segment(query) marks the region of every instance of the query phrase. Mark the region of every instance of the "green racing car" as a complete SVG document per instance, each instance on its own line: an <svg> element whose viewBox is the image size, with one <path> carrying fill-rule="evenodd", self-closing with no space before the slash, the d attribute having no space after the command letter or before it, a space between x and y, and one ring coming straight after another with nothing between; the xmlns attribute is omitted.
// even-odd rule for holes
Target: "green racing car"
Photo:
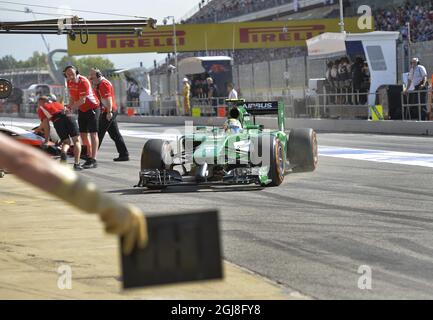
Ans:
<svg viewBox="0 0 433 320"><path fill-rule="evenodd" d="M135 187L146 187L152 189L163 189L170 185L203 184L211 185L215 184L240 185L254 184L264 186L279 186L283 181L286 174L292 172L305 172L314 171L318 162L318 150L316 132L311 128L285 130L284 125L285 116L283 104L276 101L266 102L246 102L242 100L227 100L230 110L228 119L223 128L207 126L201 126L186 128L185 134L177 139L176 148L168 141L157 139L148 140L144 145L141 156L141 169L139 175L139 182ZM259 115L277 115L278 130L267 130L261 125L257 125L254 118Z"/></svg>

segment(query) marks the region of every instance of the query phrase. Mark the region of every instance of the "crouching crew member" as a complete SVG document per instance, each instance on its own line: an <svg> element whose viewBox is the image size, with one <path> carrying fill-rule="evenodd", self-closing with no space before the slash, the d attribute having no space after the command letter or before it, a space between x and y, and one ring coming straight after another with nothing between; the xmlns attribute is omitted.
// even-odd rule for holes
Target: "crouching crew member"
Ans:
<svg viewBox="0 0 433 320"><path fill-rule="evenodd" d="M91 68L89 75L89 79L91 80L96 93L101 103L101 112L99 120L99 130L98 134L99 142L99 148L101 144L107 131L108 131L110 137L114 142L119 155L114 161L129 161L129 154L123 138L119 130L116 119L118 112L115 98L113 84L102 75L99 69Z"/></svg>
<svg viewBox="0 0 433 320"><path fill-rule="evenodd" d="M92 88L90 81L79 73L76 67L72 66L67 66L64 70L64 75L67 80L67 85L69 92L71 102L67 108L71 110L78 108L78 122L80 134L83 144L87 146L88 158L83 165L83 168L88 169L97 167L96 157L99 144L98 133L98 124L100 111L99 108L99 100Z"/></svg>
<svg viewBox="0 0 433 320"><path fill-rule="evenodd" d="M70 117L67 116L65 112L65 107L61 104L55 101L56 100L54 96L41 96L38 100L38 115L41 122L41 126L44 132L45 142L47 143L50 138L50 126L49 121L52 121L54 127L58 135L62 142L61 156L61 162L66 162L67 158L67 152L72 141L74 145L74 170L82 170L80 163L81 145L79 139L79 135L78 128L75 121Z"/></svg>

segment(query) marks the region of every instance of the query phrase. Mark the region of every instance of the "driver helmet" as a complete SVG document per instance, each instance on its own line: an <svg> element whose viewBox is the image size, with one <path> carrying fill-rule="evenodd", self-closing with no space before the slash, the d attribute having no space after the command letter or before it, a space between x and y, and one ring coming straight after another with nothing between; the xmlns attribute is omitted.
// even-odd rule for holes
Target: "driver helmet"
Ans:
<svg viewBox="0 0 433 320"><path fill-rule="evenodd" d="M227 125L227 131L233 134L239 133L242 132L242 126L239 120L231 118L231 119L228 120Z"/></svg>
<svg viewBox="0 0 433 320"><path fill-rule="evenodd" d="M236 107L232 107L234 108L230 109L229 114L229 118L234 119L238 119L240 115L239 109Z"/></svg>
<svg viewBox="0 0 433 320"><path fill-rule="evenodd" d="M242 125L240 121L238 119L240 115L239 109L237 107L233 107L229 112L229 118L226 123L226 131L228 131L231 133L238 133L242 131Z"/></svg>

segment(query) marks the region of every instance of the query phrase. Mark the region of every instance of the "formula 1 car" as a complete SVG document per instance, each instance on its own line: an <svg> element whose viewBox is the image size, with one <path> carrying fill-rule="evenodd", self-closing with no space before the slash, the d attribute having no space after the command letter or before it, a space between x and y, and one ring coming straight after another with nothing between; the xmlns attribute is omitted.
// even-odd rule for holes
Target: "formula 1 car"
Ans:
<svg viewBox="0 0 433 320"><path fill-rule="evenodd" d="M46 144L44 143L45 141L43 129L38 126L35 127L30 130L26 130L22 128L16 126L0 123L0 134L5 134L15 139L21 143L28 145L33 146L40 149L48 154L53 157L57 157L60 156L62 142L56 132L52 127L50 133L50 141ZM74 156L74 146L71 146L68 150L67 155L70 156ZM87 153L87 146L82 145L82 157Z"/></svg>
<svg viewBox="0 0 433 320"><path fill-rule="evenodd" d="M60 155L61 150L59 145L52 141L51 141L46 144L42 134L38 131L38 127L34 128L30 131L14 126L5 124L0 122L0 134L4 134L17 140L18 142L41 149L45 152L54 157ZM3 178L5 174L5 168L0 168L0 178Z"/></svg>
<svg viewBox="0 0 433 320"><path fill-rule="evenodd" d="M43 133L39 131L39 127L34 127L31 131L15 126L11 125L7 125L3 123L0 123L0 134L4 134L11 137L15 139L21 143L39 148L53 156L60 156L60 148L57 140L53 137L46 145L43 135Z"/></svg>
<svg viewBox="0 0 433 320"><path fill-rule="evenodd" d="M230 114L235 115L243 128L234 132L228 128L202 127L192 128L190 132L177 139L177 153L170 142L158 139L148 140L144 145L141 156L141 169L139 173L139 183L134 187L146 187L150 189L163 189L171 185L196 184L227 184L231 185L240 184L255 184L263 186L277 186L282 183L286 174L290 172L305 172L314 171L318 162L318 150L316 134L313 129L294 129L286 131L284 127L284 105L277 102L246 102L242 100L229 101L232 107ZM269 115L278 114L278 130L265 130L263 126L255 124L255 116L260 115Z"/></svg>

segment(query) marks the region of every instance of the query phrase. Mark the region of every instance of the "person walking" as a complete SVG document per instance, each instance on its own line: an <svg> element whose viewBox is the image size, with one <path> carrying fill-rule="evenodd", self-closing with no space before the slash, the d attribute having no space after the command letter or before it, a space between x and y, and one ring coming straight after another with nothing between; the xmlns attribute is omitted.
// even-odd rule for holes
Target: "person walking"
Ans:
<svg viewBox="0 0 433 320"><path fill-rule="evenodd" d="M80 74L76 67L70 65L65 68L63 72L66 79L71 102L67 107L68 110L78 109L78 123L80 134L83 144L87 146L88 158L83 165L83 168L88 169L97 167L96 157L99 144L98 133L98 123L100 111L99 106L100 102L93 90L90 81L85 77Z"/></svg>
<svg viewBox="0 0 433 320"><path fill-rule="evenodd" d="M112 161L129 161L129 153L119 129L117 122L118 108L115 99L114 89L112 83L103 76L100 70L96 68L91 68L89 75L89 79L91 82L100 101L101 111L99 119L99 126L98 135L99 145L99 149L105 136L106 132L108 132L110 137L114 142L119 156Z"/></svg>

